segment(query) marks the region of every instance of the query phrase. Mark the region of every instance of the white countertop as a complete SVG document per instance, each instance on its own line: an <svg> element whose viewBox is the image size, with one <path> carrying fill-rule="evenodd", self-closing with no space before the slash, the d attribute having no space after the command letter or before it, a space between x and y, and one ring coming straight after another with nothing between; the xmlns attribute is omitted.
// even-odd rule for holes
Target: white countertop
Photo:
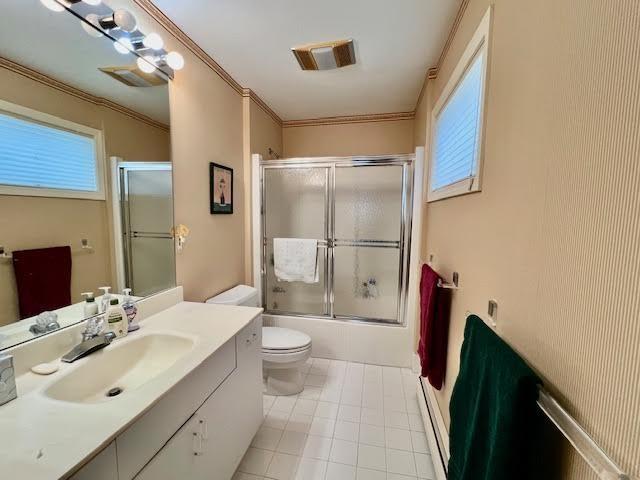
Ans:
<svg viewBox="0 0 640 480"><path fill-rule="evenodd" d="M176 384L215 352L261 313L260 308L227 306L182 302L141 322L141 329L114 343L131 341L140 336L155 333L172 333L191 337L196 341L193 349L164 372L128 394L99 403L85 404L57 401L43 395L44 390L63 375L88 361L99 359L101 351L70 364L60 363L59 371L49 376L41 376L29 372L17 378L18 398L0 407L0 469L21 480L48 480L64 477L97 453L134 422Z"/></svg>

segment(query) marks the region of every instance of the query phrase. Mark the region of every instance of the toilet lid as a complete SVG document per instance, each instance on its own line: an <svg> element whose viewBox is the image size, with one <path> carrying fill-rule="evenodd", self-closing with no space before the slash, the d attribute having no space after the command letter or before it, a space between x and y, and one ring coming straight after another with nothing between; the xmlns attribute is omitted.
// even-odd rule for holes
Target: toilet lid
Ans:
<svg viewBox="0 0 640 480"><path fill-rule="evenodd" d="M262 335L263 333L262 346L263 350L297 350L306 347L311 344L311 338L306 334L295 330L278 327L263 327Z"/></svg>

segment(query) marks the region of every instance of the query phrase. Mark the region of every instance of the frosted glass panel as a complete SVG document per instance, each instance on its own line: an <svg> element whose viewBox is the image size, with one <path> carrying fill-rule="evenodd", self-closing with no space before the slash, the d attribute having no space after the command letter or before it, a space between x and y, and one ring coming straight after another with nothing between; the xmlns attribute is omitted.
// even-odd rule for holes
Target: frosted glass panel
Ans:
<svg viewBox="0 0 640 480"><path fill-rule="evenodd" d="M273 263L273 243L270 239L267 250L266 279L266 308L271 311L279 311L291 313L310 314L328 314L325 299L325 270L326 248L318 248L319 266L319 282L312 284L308 284L300 282L280 282L275 278Z"/></svg>
<svg viewBox="0 0 640 480"><path fill-rule="evenodd" d="M128 174L129 221L132 231L141 232L158 232L169 234L173 224L172 179L170 170L130 170Z"/></svg>
<svg viewBox="0 0 640 480"><path fill-rule="evenodd" d="M283 237L325 239L325 221L327 174L327 168L280 168L264 170L265 207L265 232L267 238Z"/></svg>
<svg viewBox="0 0 640 480"><path fill-rule="evenodd" d="M334 314L338 316L345 315L390 320L397 320L399 270L399 250L392 248L360 247L336 247L335 252L334 283Z"/></svg>
<svg viewBox="0 0 640 480"><path fill-rule="evenodd" d="M175 286L175 274L174 243L173 238L131 238L131 245L132 254L131 258L132 266L133 294L137 296L145 296Z"/></svg>
<svg viewBox="0 0 640 480"><path fill-rule="evenodd" d="M337 167L335 181L335 238L341 240L375 240L398 241L400 237L402 200L402 166L384 166Z"/></svg>

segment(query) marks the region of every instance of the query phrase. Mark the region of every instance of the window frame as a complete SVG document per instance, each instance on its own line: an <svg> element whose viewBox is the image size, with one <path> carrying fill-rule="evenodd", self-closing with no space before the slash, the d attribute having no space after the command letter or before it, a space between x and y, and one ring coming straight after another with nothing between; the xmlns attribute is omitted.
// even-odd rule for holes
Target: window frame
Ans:
<svg viewBox="0 0 640 480"><path fill-rule="evenodd" d="M31 122L57 129L64 130L93 138L95 150L96 178L97 191L84 191L80 190L8 185L0 183L0 195L26 196L98 200L106 200L105 185L105 155L103 135L102 131L29 108L0 100L0 113Z"/></svg>
<svg viewBox="0 0 640 480"><path fill-rule="evenodd" d="M481 191L482 187L482 175L484 155L485 121L486 105L487 101L488 67L490 60L490 37L492 8L489 7L474 34L467 45L443 90L431 113L429 166L427 180L427 203L453 197ZM432 189L435 155L436 124L439 115L445 107L476 59L480 54L484 54L482 69L482 80L478 132L478 151L476 162L475 175L436 189Z"/></svg>

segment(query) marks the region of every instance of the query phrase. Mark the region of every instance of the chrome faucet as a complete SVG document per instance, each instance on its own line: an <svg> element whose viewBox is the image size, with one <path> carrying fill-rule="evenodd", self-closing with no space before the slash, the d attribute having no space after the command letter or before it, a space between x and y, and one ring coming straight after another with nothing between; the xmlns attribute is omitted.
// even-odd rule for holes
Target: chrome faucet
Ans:
<svg viewBox="0 0 640 480"><path fill-rule="evenodd" d="M67 363L71 363L107 346L116 338L116 334L112 332L106 332L108 333L101 334L91 337L88 339L84 339L84 332L83 335L83 341L62 357L61 360Z"/></svg>

